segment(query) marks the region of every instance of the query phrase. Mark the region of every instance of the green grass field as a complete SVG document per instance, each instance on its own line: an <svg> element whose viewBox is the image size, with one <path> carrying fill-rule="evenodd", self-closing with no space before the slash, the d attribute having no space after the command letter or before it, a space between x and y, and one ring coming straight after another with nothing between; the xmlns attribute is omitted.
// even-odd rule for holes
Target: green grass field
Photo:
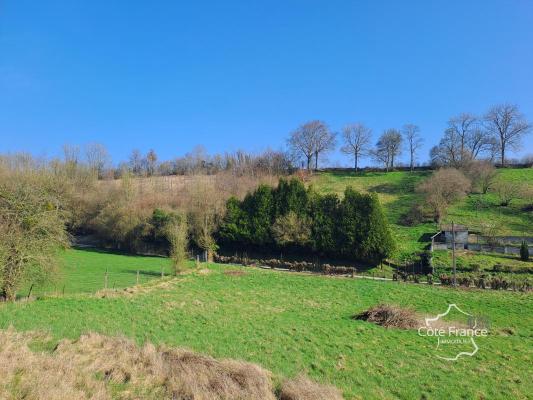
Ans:
<svg viewBox="0 0 533 400"><path fill-rule="evenodd" d="M193 273L177 278L157 278L161 266L168 266L168 259L130 256L69 249L65 255L64 285L69 289L65 296L47 297L34 301L0 305L0 328L14 327L19 330L36 330L49 332L55 340L50 343L36 345L37 349L52 348L60 338L75 338L84 332L93 331L109 335L124 335L140 342L149 341L188 348L217 357L237 358L257 363L273 371L277 377L295 375L303 371L316 380L337 385L349 399L526 399L532 392L533 304L531 294L472 290L458 290L420 285L307 275L256 269L209 265L210 274ZM416 331L387 329L362 321L352 320L353 315L381 302L392 303L413 308L420 313L434 315L445 311L448 304L455 303L468 312L486 315L493 322L489 337L478 339L480 350L474 357L466 357L454 362L437 359L434 354L435 341L417 335ZM144 280L154 279L130 295L119 289L104 298L90 294L102 288L102 273L108 268L110 276L116 276L117 287L131 285L137 269L145 271ZM229 270L242 270L244 275L228 275Z"/></svg>
<svg viewBox="0 0 533 400"><path fill-rule="evenodd" d="M351 186L360 191L377 193L384 207L397 239L399 250L397 257L402 258L415 252L423 250L428 243L428 237L437 232L437 226L433 223L423 223L416 226L405 226L401 224L401 218L410 208L413 204L421 199L420 195L415 192L416 185L431 174L430 170L416 172L361 172L356 175L352 172L329 172L316 174L312 179L312 185L321 193L335 193L342 194L346 186ZM523 210L524 206L528 205L528 200L522 197L513 200L509 207L499 207L496 194L489 191L487 194L471 194L461 201L451 206L446 217L443 222L447 223L452 221L456 223L466 225L472 230L481 230L483 222L494 222L498 228L497 235L533 235L533 212ZM533 186L533 169L508 169L498 170L497 179L516 182L523 188L527 186ZM496 255L490 260L503 263L508 262L507 257L500 258ZM533 263L528 263L532 268Z"/></svg>
<svg viewBox="0 0 533 400"><path fill-rule="evenodd" d="M108 289L123 288L135 285L137 281L137 271L139 271L139 283L144 283L156 278L160 278L162 269L165 276L171 273L169 258L129 255L94 249L86 250L69 250L62 255L59 275L51 282L33 285L32 294L37 296L50 295L93 292L104 289L106 271L108 276ZM23 296L28 294L30 283L20 291L19 295Z"/></svg>

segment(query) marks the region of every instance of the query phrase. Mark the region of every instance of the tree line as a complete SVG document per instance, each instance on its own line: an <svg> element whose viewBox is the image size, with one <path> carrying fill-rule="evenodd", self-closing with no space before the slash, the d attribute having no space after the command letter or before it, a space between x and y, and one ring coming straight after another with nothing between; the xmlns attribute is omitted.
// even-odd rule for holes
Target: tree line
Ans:
<svg viewBox="0 0 533 400"><path fill-rule="evenodd" d="M144 153L137 149L132 150L127 160L114 165L106 147L99 143L89 143L83 146L67 145L63 146L63 160L54 160L76 167L84 165L101 179L119 178L126 173L141 177L204 174L212 175L222 172L230 172L237 175L256 175L260 174L287 175L299 168L316 169L327 160L327 155L339 147L341 152L352 159L355 172L360 168L361 161L368 159L388 172L398 166L400 157L406 155L411 171L419 162L421 149L424 142L419 125L408 123L399 128L391 128L384 130L374 143L372 129L363 123L358 122L345 125L339 133L332 130L324 121L312 120L301 125L288 135L286 150L266 150L256 154L240 150L233 153L209 154L203 146L197 146L183 156L168 160L161 160L153 148ZM472 160L486 160L496 165L506 166L509 161L508 152L518 149L525 136L531 132L532 124L528 122L517 105L502 104L491 107L484 115L462 113L449 119L445 130L437 145L432 147L429 154L430 165L434 167L451 166L457 168ZM524 161L531 164L531 156Z"/></svg>
<svg viewBox="0 0 533 400"><path fill-rule="evenodd" d="M280 250L328 256L338 258L378 263L392 254L395 248L395 243L383 210L375 194L361 194L347 187L341 200L336 194L321 195L295 178L288 180L281 178L277 187L261 185L254 191L246 195L242 201L232 196L227 202L225 215L219 229L217 236L222 244L228 247L254 249L265 251Z"/></svg>
<svg viewBox="0 0 533 400"><path fill-rule="evenodd" d="M516 105L504 104L491 107L484 115L478 116L471 113L463 113L449 119L443 136L437 145L430 150L430 159L433 166L448 166L459 167L470 161L482 159L505 166L508 160L508 151L518 149L524 136L531 132L532 125L525 118ZM420 127L411 123L405 124L401 129L391 128L382 132L375 144L372 143L372 129L360 122L344 125L341 134L341 152L352 158L355 171L357 172L361 159L370 158L388 171L394 168L403 152L407 152L410 169L413 170L423 143ZM319 158L323 159L327 154L336 149L338 134L330 129L324 121L314 120L303 124L291 133L287 141L290 150L296 159L303 160L307 169L318 168Z"/></svg>

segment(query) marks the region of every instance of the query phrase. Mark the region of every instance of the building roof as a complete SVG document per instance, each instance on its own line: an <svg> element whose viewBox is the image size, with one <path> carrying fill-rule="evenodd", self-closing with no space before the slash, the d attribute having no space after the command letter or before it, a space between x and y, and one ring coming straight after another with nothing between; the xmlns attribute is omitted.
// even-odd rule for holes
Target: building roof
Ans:
<svg viewBox="0 0 533 400"><path fill-rule="evenodd" d="M454 224L453 229L456 232L463 232L468 231L468 227L464 225ZM450 232L452 231L452 225L450 224L445 224L440 226L441 230L441 231Z"/></svg>

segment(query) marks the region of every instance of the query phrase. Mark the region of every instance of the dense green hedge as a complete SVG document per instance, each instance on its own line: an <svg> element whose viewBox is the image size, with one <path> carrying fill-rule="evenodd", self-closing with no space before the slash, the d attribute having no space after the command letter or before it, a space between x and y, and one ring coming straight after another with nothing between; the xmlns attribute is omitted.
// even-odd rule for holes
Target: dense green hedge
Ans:
<svg viewBox="0 0 533 400"><path fill-rule="evenodd" d="M266 250L283 249L298 251L306 251L337 258L378 262L390 256L394 249L395 245L386 217L376 195L359 193L347 187L342 200L335 194L321 195L311 188L307 189L299 179L286 180L281 179L277 188L261 185L254 192L250 193L241 201L235 198L230 198L227 203L227 211L218 233L218 238L222 245L230 245L236 247L250 246Z"/></svg>

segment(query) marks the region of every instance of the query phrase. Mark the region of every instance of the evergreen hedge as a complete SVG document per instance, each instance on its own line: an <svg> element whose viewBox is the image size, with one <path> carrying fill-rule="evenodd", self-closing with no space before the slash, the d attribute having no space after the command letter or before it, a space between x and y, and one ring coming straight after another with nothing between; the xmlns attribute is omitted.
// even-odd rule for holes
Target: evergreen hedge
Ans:
<svg viewBox="0 0 533 400"><path fill-rule="evenodd" d="M292 180L280 179L277 189L262 184L255 191L250 193L241 201L232 197L226 203L226 213L218 233L218 238L222 245L230 245L234 247L245 247L250 246L267 250L287 249L339 258L377 263L390 256L396 247L387 219L376 195L359 193L348 186L341 200L336 194L321 195L310 188L306 189L304 183L294 177Z"/></svg>

